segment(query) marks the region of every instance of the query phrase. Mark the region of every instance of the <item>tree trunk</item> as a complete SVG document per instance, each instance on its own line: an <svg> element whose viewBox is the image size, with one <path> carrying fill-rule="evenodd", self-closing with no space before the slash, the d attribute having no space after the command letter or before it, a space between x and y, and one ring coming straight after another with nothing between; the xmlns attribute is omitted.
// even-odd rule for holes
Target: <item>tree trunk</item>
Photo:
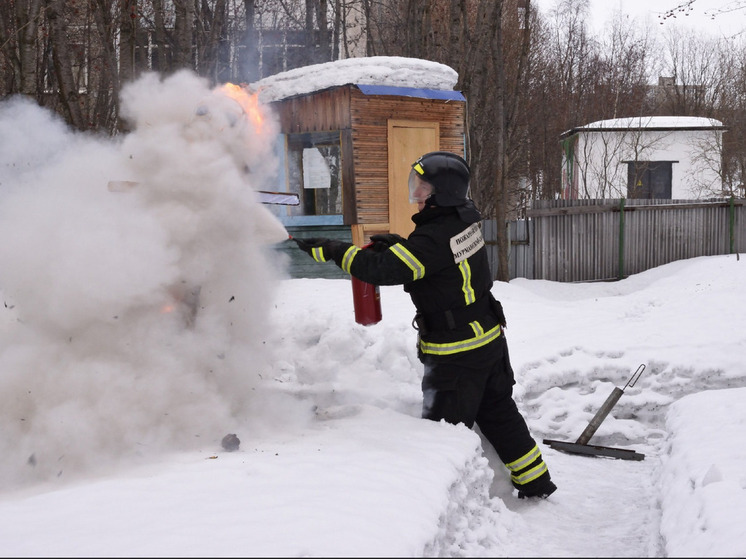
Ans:
<svg viewBox="0 0 746 559"><path fill-rule="evenodd" d="M469 43L468 24L467 19L466 0L452 0L450 6L450 11L449 16L450 20L447 55L448 55L447 65L456 70L459 75L459 79L461 79L464 65L464 45Z"/></svg>
<svg viewBox="0 0 746 559"><path fill-rule="evenodd" d="M365 25L366 56L374 56L376 52L374 36L372 32L373 29L372 8L371 4L373 0L362 0Z"/></svg>
<svg viewBox="0 0 746 559"><path fill-rule="evenodd" d="M154 21L155 51L155 56L153 62L153 66L156 71L166 72L170 65L169 61L168 52L169 52L165 22L163 0L152 0Z"/></svg>
<svg viewBox="0 0 746 559"><path fill-rule="evenodd" d="M231 80L230 57L230 37L226 34L227 20L227 12L228 8L226 0L216 0L211 38L213 42L214 48L215 68L214 79L216 83L224 83Z"/></svg>
<svg viewBox="0 0 746 559"><path fill-rule="evenodd" d="M173 0L175 8L175 38L174 36L175 50L173 60L173 66L175 70L193 67L192 58L193 31L195 16L195 7L194 0Z"/></svg>
<svg viewBox="0 0 746 559"><path fill-rule="evenodd" d="M257 37L254 20L255 18L256 4L255 0L244 0L246 27L245 42L246 53L245 57L246 63L246 80L249 84L260 79L259 64L259 48L257 42Z"/></svg>
<svg viewBox="0 0 746 559"><path fill-rule="evenodd" d="M425 57L427 40L429 16L429 0L409 0L407 6L407 12L405 24L407 40L406 44L409 55L415 58L421 58Z"/></svg>
<svg viewBox="0 0 746 559"><path fill-rule="evenodd" d="M305 32L305 40L306 50L304 58L310 64L315 63L315 55L316 35L314 31L314 25L313 20L315 0L305 0L305 22L304 26Z"/></svg>
<svg viewBox="0 0 746 559"><path fill-rule="evenodd" d="M110 2L106 0L97 0L92 7L94 19L102 52L100 56L102 60L98 77L98 90L95 111L95 119L98 124L110 130L118 123L119 105L119 92L120 86L116 55L116 36L114 23L110 8Z"/></svg>
<svg viewBox="0 0 746 559"><path fill-rule="evenodd" d="M0 67L3 56L7 62L4 66L4 74L0 76L3 81L3 87L0 91L0 97L4 94L10 94L18 92L21 73L21 65L18 52L18 46L17 29L15 11L11 5L0 5Z"/></svg>
<svg viewBox="0 0 746 559"><path fill-rule="evenodd" d="M220 62L219 57L221 40L224 38L224 31L226 16L226 4L225 0L216 0L212 11L208 4L203 0L200 14L201 32L198 39L199 45L198 51L200 54L198 58L199 73L204 76L207 76L217 83L220 71L219 66Z"/></svg>
<svg viewBox="0 0 746 559"><path fill-rule="evenodd" d="M343 6L341 0L335 0L334 17L333 31L331 39L331 60L338 60L340 57L340 41L343 40L346 48L347 47L346 18L346 14L348 10L347 5ZM345 57L349 57L349 53L345 47ZM341 13L344 9L345 14Z"/></svg>
<svg viewBox="0 0 746 559"><path fill-rule="evenodd" d="M46 0L47 16L49 23L52 48L53 64L59 89L58 93L69 123L76 128L83 130L87 127L80 105L79 93L74 78L72 68L72 55L69 48L67 37L67 25L63 15L64 5L64 0Z"/></svg>
<svg viewBox="0 0 746 559"><path fill-rule="evenodd" d="M495 216L497 228L498 263L497 280L502 281L510 281L509 266L510 244L508 225L512 210L513 198L518 194L512 186L516 176L525 177L525 169L515 169L521 159L517 156L526 148L519 135L523 133L523 127L519 119L519 106L523 99L525 76L528 65L528 57L531 37L530 32L530 0L525 0L524 16L520 26L520 49L518 55L518 62L510 78L510 88L506 76L504 42L502 26L497 29L498 37L495 54L497 83L498 90L497 113L500 137L498 141L499 159L502 163L498 168L495 197ZM511 14L507 21L514 21Z"/></svg>
<svg viewBox="0 0 746 559"><path fill-rule="evenodd" d="M497 281L509 281L509 271L508 267L509 255L509 245L507 231L507 195L506 174L508 161L506 152L505 71L505 63L503 55L503 35L502 26L503 0L496 0L495 4L494 19L496 23L493 45L493 52L494 76L496 89L495 104L495 114L496 118L495 127L496 152L498 161L494 185L494 209L496 224L498 255L498 267L496 277Z"/></svg>
<svg viewBox="0 0 746 559"><path fill-rule="evenodd" d="M120 66L119 74L120 82L123 85L134 79L136 75L135 58L136 36L137 0L120 0L121 11L120 16L119 66Z"/></svg>
<svg viewBox="0 0 746 559"><path fill-rule="evenodd" d="M473 30L472 40L466 43L463 68L460 78L462 90L469 101L469 107L466 124L470 167L471 171L471 195L485 218L494 217L494 186L496 182L496 169L499 162L497 148L498 124L495 114L497 94L495 87L493 55L493 46L497 23L495 19L495 4L491 2L480 2L478 7Z"/></svg>
<svg viewBox="0 0 746 559"><path fill-rule="evenodd" d="M331 39L327 15L328 5L327 0L317 0L316 11L316 19L318 27L318 34L319 40L317 62L327 62L331 60Z"/></svg>
<svg viewBox="0 0 746 559"><path fill-rule="evenodd" d="M32 97L36 97L38 84L37 61L37 36L41 5L41 0L17 0L15 4L16 12L16 31L18 35L18 52L19 92ZM2 41L4 45L6 41Z"/></svg>

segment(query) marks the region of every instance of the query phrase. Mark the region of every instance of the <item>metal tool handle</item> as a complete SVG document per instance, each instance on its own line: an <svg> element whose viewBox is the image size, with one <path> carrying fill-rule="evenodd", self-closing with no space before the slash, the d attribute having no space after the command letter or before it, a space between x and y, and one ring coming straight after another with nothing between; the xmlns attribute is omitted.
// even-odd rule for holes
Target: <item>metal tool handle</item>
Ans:
<svg viewBox="0 0 746 559"><path fill-rule="evenodd" d="M625 390L615 387L612 392L585 429L576 442L578 444L587 444L596 431L623 394ZM631 387L637 382L645 368L645 364L641 364L635 372L630 378L624 388Z"/></svg>
<svg viewBox="0 0 746 559"><path fill-rule="evenodd" d="M630 378L624 388L625 389L629 387L633 387L644 371L646 365L641 364L635 372Z"/></svg>
<svg viewBox="0 0 746 559"><path fill-rule="evenodd" d="M623 393L622 389L615 387L605 402L595 415L583 432L577 440L576 443L581 444L587 444L598 428L614 406L618 401Z"/></svg>

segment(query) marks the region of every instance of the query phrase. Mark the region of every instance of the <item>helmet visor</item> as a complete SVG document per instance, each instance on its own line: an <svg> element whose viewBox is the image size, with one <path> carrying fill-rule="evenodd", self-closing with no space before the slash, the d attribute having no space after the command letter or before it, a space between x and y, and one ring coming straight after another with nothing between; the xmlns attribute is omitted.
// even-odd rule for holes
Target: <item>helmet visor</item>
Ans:
<svg viewBox="0 0 746 559"><path fill-rule="evenodd" d="M423 203L430 197L433 192L433 186L429 183L424 181L414 169L411 169L408 181L409 195L409 202L416 204Z"/></svg>

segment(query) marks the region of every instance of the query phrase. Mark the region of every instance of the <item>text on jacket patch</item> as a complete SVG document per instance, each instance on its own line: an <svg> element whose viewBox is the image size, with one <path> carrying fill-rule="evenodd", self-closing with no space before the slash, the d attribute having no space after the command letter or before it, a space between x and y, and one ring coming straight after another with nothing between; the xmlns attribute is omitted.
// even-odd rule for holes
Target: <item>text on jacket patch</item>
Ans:
<svg viewBox="0 0 746 559"><path fill-rule="evenodd" d="M481 233L481 228L479 223L474 223L473 225L450 239L450 244L453 254L455 263L459 263L471 256L484 246L484 240Z"/></svg>

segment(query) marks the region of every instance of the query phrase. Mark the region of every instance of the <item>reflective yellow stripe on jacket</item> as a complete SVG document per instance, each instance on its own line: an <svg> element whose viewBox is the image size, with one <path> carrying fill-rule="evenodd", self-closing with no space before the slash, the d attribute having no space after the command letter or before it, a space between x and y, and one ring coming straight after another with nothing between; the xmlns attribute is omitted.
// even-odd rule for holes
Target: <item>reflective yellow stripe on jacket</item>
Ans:
<svg viewBox="0 0 746 559"><path fill-rule="evenodd" d="M457 342L439 343L420 341L420 347L423 353L438 355L448 355L479 348L491 342L501 335L501 327L498 325L486 332L478 321L474 321L469 324L474 332L474 336ZM465 306L474 303L476 299L476 295L472 285L472 277L470 264L467 259L458 264L463 279L462 286Z"/></svg>
<svg viewBox="0 0 746 559"><path fill-rule="evenodd" d="M471 268L467 259L460 262L458 266L463 278L462 290L464 294L465 306L475 302L476 298L474 290L471 284L472 275L471 274Z"/></svg>
<svg viewBox="0 0 746 559"><path fill-rule="evenodd" d="M351 265L355 257L360 250L356 245L351 245L344 254L341 263L341 268L349 274Z"/></svg>
<svg viewBox="0 0 746 559"><path fill-rule="evenodd" d="M420 347L423 353L438 355L448 355L479 348L491 342L500 336L502 327L498 324L493 328L485 332L477 321L469 323L475 333L474 336L457 342L439 343L420 341Z"/></svg>
<svg viewBox="0 0 746 559"><path fill-rule="evenodd" d="M323 247L313 247L311 250L311 255L315 261L320 262L325 262L327 261L325 257Z"/></svg>
<svg viewBox="0 0 746 559"><path fill-rule="evenodd" d="M421 279L425 274L425 267L416 257L401 244L396 244L390 247L391 252L397 256L404 264L412 270L413 274L413 281Z"/></svg>

